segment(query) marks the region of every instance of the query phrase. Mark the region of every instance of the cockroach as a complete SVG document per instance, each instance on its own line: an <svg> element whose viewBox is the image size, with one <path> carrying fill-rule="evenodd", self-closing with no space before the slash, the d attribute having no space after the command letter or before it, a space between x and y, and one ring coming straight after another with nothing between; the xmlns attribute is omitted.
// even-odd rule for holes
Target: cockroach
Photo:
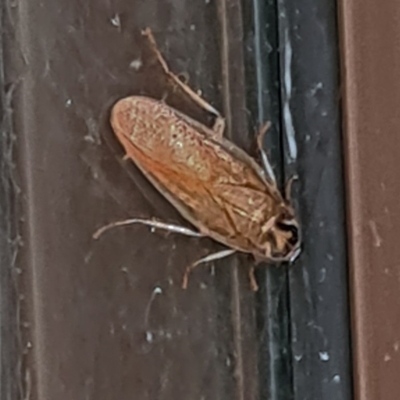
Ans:
<svg viewBox="0 0 400 400"><path fill-rule="evenodd" d="M256 262L293 262L300 252L300 239L299 226L290 199L290 180L284 196L279 191L275 177L267 156L262 147L262 139L268 127L266 123L259 131L257 141L263 167L245 152L223 136L225 128L225 120L218 111L172 73L157 47L152 31L148 28L141 33L149 39L150 47L168 78L198 105L214 117L214 124L211 128L168 106L165 102L142 96L133 96L120 99L112 108L110 122L114 132L126 153L125 158L132 160L150 182L196 230L159 221L136 218L112 223L101 228L94 234L95 239L112 227L138 223L161 229L196 237L209 237L229 248L200 259L187 267L183 279L183 288L187 288L189 272L197 265L226 257L236 252L250 253ZM248 272L252 289L257 290L253 265Z"/></svg>

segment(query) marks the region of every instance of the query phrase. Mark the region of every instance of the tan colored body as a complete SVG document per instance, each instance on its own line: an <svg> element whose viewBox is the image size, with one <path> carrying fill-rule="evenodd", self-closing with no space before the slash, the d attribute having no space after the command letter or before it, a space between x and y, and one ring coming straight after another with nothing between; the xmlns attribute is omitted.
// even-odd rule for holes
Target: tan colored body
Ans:
<svg viewBox="0 0 400 400"><path fill-rule="evenodd" d="M133 96L121 100L115 105L112 112L111 123L117 137L125 149L126 153L152 183L177 209L181 214L202 233L229 247L252 254L258 259L272 259L268 253L268 242L274 219L283 211L289 211L288 207L276 187L268 182L263 171L253 159L231 142L222 137L217 137L215 132L171 108L164 103L145 97Z"/></svg>

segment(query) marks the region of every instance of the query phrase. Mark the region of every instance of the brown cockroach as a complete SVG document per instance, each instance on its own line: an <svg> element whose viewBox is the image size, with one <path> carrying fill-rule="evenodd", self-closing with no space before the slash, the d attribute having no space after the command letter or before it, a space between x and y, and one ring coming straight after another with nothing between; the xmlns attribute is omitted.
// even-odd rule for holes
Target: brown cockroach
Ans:
<svg viewBox="0 0 400 400"><path fill-rule="evenodd" d="M170 71L156 44L149 28L142 32L149 40L151 48L168 77L196 103L215 117L214 127L210 128L158 100L142 96L133 96L121 99L113 106L110 120L114 133L126 152L126 158L131 159L154 186L196 230L158 221L136 218L112 223L98 230L94 236L98 237L106 230L112 227L138 223L161 229L196 237L209 237L229 248L200 259L186 268L182 287L186 288L190 271L199 264L226 257L236 252L242 252L252 254L256 261L276 262L293 261L300 252L300 242L299 225L289 199L290 183L286 188L285 196L281 195L266 154L262 148L262 139L268 127L268 123L259 131L257 143L264 169L249 155L223 136L225 121L219 112ZM251 286L256 290L257 286L254 276L254 266L249 271Z"/></svg>

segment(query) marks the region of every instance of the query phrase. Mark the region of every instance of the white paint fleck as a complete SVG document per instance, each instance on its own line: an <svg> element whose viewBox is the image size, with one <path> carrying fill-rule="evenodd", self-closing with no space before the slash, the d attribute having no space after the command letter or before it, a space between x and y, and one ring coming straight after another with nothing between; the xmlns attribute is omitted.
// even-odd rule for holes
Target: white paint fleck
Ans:
<svg viewBox="0 0 400 400"><path fill-rule="evenodd" d="M336 383L340 383L341 382L341 378L339 374L337 374L333 376L332 381L332 382Z"/></svg>
<svg viewBox="0 0 400 400"><path fill-rule="evenodd" d="M110 20L112 25L118 28L119 30L121 27L121 22L119 14L115 14Z"/></svg>
<svg viewBox="0 0 400 400"><path fill-rule="evenodd" d="M311 96L315 96L318 91L323 88L323 83L321 82L317 82L319 83L314 84L309 91L310 95Z"/></svg>
<svg viewBox="0 0 400 400"><path fill-rule="evenodd" d="M154 290L153 291L154 294L162 294L162 288L161 288L157 286L156 286Z"/></svg>
<svg viewBox="0 0 400 400"><path fill-rule="evenodd" d="M377 227L376 222L370 219L369 224L373 238L374 244L374 246L378 248L381 247L382 243L382 239L380 235L379 234Z"/></svg>
<svg viewBox="0 0 400 400"><path fill-rule="evenodd" d="M155 298L158 294L162 294L162 290L160 287L156 286L153 290L146 308L144 318L144 326L147 327L148 327L149 318L152 304L154 302Z"/></svg>
<svg viewBox="0 0 400 400"><path fill-rule="evenodd" d="M193 31L195 31L196 27L194 24L191 24L190 26L190 30Z"/></svg>
<svg viewBox="0 0 400 400"><path fill-rule="evenodd" d="M149 344L150 343L153 341L153 336L152 332L148 331L146 331L146 340Z"/></svg>
<svg viewBox="0 0 400 400"><path fill-rule="evenodd" d="M303 355L294 355L294 358L296 362L300 362L303 358Z"/></svg>
<svg viewBox="0 0 400 400"><path fill-rule="evenodd" d="M72 104L72 99L67 99L67 101L65 103L66 107L70 107Z"/></svg>
<svg viewBox="0 0 400 400"><path fill-rule="evenodd" d="M320 353L319 351L319 357L321 361L329 361L330 359L329 353L325 351L321 351Z"/></svg>
<svg viewBox="0 0 400 400"><path fill-rule="evenodd" d="M130 68L136 71L137 71L141 68L143 64L141 59L139 58L132 60L129 65Z"/></svg>
<svg viewBox="0 0 400 400"><path fill-rule="evenodd" d="M384 361L387 362L391 360L391 357L387 352L384 356Z"/></svg>
<svg viewBox="0 0 400 400"><path fill-rule="evenodd" d="M289 155L292 160L295 160L297 157L297 146L295 138L295 133L292 116L290 108L290 104L292 88L291 66L292 58L292 49L291 44L289 38L288 30L286 28L285 32L284 53L284 89L285 95L284 101L283 116L285 128L285 132L289 150Z"/></svg>

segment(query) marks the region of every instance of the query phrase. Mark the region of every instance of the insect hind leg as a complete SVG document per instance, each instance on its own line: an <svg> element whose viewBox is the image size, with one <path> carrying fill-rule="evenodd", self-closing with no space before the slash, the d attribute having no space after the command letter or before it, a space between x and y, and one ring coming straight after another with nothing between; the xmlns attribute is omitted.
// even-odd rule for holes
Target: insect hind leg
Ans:
<svg viewBox="0 0 400 400"><path fill-rule="evenodd" d="M259 288L255 275L255 267L253 266L249 268L248 273L249 281L251 290L255 292L257 292Z"/></svg>
<svg viewBox="0 0 400 400"><path fill-rule="evenodd" d="M209 254L209 255L198 260L186 268L183 278L182 283L182 287L183 289L187 289L189 276L193 269L199 265L205 263L212 261L218 260L229 256L235 253L237 251L232 249L227 249L215 253Z"/></svg>
<svg viewBox="0 0 400 400"><path fill-rule="evenodd" d="M201 108L211 114L215 117L215 121L212 130L215 134L218 139L222 138L225 127L225 120L218 111L185 83L175 74L170 70L168 65L166 61L159 50L153 34L150 28L147 28L142 31L142 35L146 37L150 44L150 48L155 55L163 69L166 75L187 95Z"/></svg>

